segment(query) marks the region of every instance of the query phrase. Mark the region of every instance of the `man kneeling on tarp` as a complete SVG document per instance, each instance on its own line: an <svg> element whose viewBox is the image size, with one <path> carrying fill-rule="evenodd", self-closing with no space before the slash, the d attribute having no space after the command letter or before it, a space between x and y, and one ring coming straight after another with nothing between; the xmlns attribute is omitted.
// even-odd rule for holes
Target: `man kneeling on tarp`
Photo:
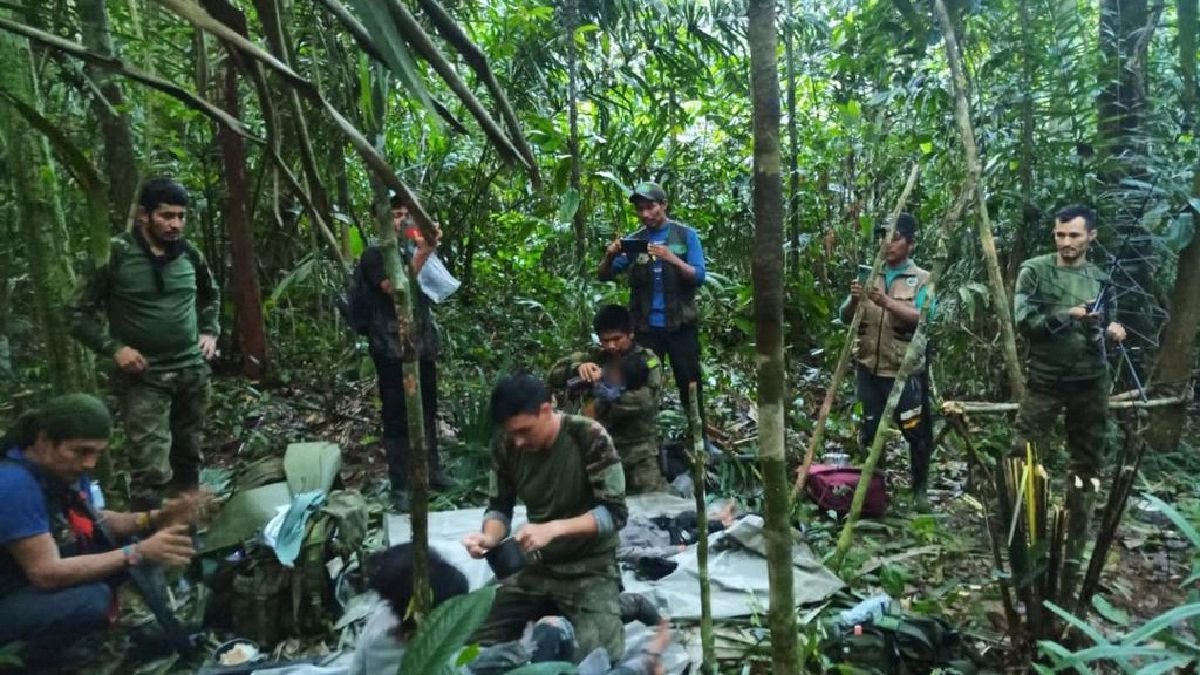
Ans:
<svg viewBox="0 0 1200 675"><path fill-rule="evenodd" d="M186 565L194 553L187 525L197 517L203 500L193 493L165 502L162 509L132 514L96 510L88 476L107 446L111 425L110 414L102 402L90 395L74 394L51 399L39 410L24 415L0 442L0 586L0 644L22 640L29 648L28 663L57 654L83 636L108 626L116 612L114 587L125 579L124 568L150 563L175 566ZM106 544L98 528L105 527L117 541L129 543L116 549Z"/></svg>

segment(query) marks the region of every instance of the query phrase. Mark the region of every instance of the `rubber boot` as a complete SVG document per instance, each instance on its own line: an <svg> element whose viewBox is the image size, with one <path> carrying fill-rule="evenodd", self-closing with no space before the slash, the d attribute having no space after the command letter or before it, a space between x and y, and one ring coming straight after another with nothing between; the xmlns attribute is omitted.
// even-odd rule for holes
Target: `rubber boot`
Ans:
<svg viewBox="0 0 1200 675"><path fill-rule="evenodd" d="M431 443L428 455L429 485L431 490L442 491L451 489L456 486L456 482L445 474L441 465L440 454L435 447Z"/></svg>
<svg viewBox="0 0 1200 675"><path fill-rule="evenodd" d="M387 457L390 488L390 505L393 511L400 513L408 513L411 507L408 488L407 444L399 439L384 437L383 442Z"/></svg>

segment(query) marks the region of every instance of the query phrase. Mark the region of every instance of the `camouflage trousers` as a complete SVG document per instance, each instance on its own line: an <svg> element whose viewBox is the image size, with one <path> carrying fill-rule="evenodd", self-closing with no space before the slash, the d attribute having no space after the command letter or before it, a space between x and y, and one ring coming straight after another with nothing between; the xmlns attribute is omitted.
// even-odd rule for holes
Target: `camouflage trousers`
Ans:
<svg viewBox="0 0 1200 675"><path fill-rule="evenodd" d="M1093 381L1058 383L1048 386L1030 382L1026 395L1019 405L1012 449L1013 456L1025 456L1026 444L1030 443L1045 456L1047 448L1038 446L1048 437L1048 432L1060 413L1065 413L1065 427L1071 474L1086 479L1098 476L1101 470L1107 445L1108 399L1109 383L1106 376Z"/></svg>
<svg viewBox="0 0 1200 675"><path fill-rule="evenodd" d="M625 477L625 491L627 495L640 494L650 492L665 492L667 487L658 458L658 445L656 441L644 441L627 444L614 441L618 453L621 459Z"/></svg>
<svg viewBox="0 0 1200 675"><path fill-rule="evenodd" d="M139 375L119 374L116 383L126 437L123 461L130 473L131 497L136 500L161 500L170 483L180 489L193 489L197 486L202 458L203 427L210 396L210 369L206 364L176 370L150 371Z"/></svg>
<svg viewBox="0 0 1200 675"><path fill-rule="evenodd" d="M597 571L589 573L556 573L553 565L533 562L500 584L488 617L469 641L488 646L520 639L527 624L548 616L564 616L573 626L578 647L575 654L585 655L602 646L614 662L623 656L624 633L620 615L620 578L614 559L602 565Z"/></svg>

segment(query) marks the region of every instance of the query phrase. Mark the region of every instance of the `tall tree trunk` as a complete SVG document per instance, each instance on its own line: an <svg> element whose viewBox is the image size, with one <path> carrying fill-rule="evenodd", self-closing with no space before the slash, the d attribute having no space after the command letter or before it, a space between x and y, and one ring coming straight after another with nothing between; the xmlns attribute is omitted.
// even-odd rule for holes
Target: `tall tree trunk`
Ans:
<svg viewBox="0 0 1200 675"><path fill-rule="evenodd" d="M573 228L575 239L575 259L578 270L582 275L587 267L586 259L587 244L586 215L583 208L581 182L581 164L578 123L578 54L575 38L579 22L579 0L566 0L564 7L564 18L567 49L568 101L569 129L568 146L570 157L570 188L579 199L573 217Z"/></svg>
<svg viewBox="0 0 1200 675"><path fill-rule="evenodd" d="M108 203L111 230L102 223L91 223L93 243L93 255L99 257L98 264L107 261L107 246L110 233L121 231L129 226L139 180L137 165L128 115L124 110L124 98L119 82L112 72L87 65L87 72L96 83L102 98L94 101L93 109L97 117L104 143L105 172L108 177ZM75 4L80 16L83 44L91 51L106 56L118 56L112 42L109 22L104 0L81 0ZM103 249L95 242L103 242Z"/></svg>
<svg viewBox="0 0 1200 675"><path fill-rule="evenodd" d="M1015 281L1020 266L1027 256L1027 238L1038 230L1039 210L1033 202L1033 183L1035 154L1034 143L1035 121L1034 117L1035 79L1034 69L1036 60L1030 25L1028 0L1019 0L1018 13L1023 50L1022 61L1022 83L1019 175L1022 218L1014 233L1009 253L1006 278L1006 289L1011 293L1015 286Z"/></svg>
<svg viewBox="0 0 1200 675"><path fill-rule="evenodd" d="M1101 89L1097 98L1098 113L1097 124L1101 180L1108 189L1119 189L1121 179L1138 173L1138 167L1143 165L1140 137L1145 109L1144 96L1140 95L1138 82L1145 79L1145 57L1138 58L1139 37L1147 19L1147 0L1100 0L1099 45L1101 56L1099 83Z"/></svg>
<svg viewBox="0 0 1200 675"><path fill-rule="evenodd" d="M987 194L982 177L982 169L970 116L967 93L968 88L953 23L942 0L935 0L934 8L942 28L948 64L951 70L955 101L954 113L964 147L967 170L974 187L979 220L979 236L992 295L992 304L1000 324L1002 353L1009 382L1010 395L1015 401L1023 398L1025 388L1024 375L1019 361L1009 299L1000 269L987 203Z"/></svg>
<svg viewBox="0 0 1200 675"><path fill-rule="evenodd" d="M756 326L756 340L759 459L765 490L765 532L770 590L769 624L771 632L773 672L777 675L797 675L800 671L793 581L791 511L785 452L785 417L786 385L783 342L783 196L779 142L780 118L775 0L751 0L749 4L749 34L753 107L754 163L753 202L756 220L752 269Z"/></svg>
<svg viewBox="0 0 1200 675"><path fill-rule="evenodd" d="M432 594L429 576L429 533L428 528L429 476L421 381L418 361L413 358L402 363L409 444L408 451L408 472L410 496L410 518L414 559L413 579L414 613L419 623L432 608ZM390 207L388 189L379 175L372 175L372 184L375 198L374 202L381 247L389 278L394 281L392 297L398 319L398 339L402 345L411 345L414 326L414 311L413 293L420 291L415 277L401 259ZM387 76L380 68L372 79L372 107L375 118L370 121L372 141L377 151L383 153L385 146L385 119Z"/></svg>
<svg viewBox="0 0 1200 675"><path fill-rule="evenodd" d="M63 393L96 391L90 360L79 344L70 337L63 310L74 289L75 279L71 265L70 241L59 196L61 190L47 139L32 128L19 116L10 111L0 117L3 127L9 174L17 204L20 233L24 240L34 298L34 312L44 344L50 379L56 391ZM41 97L32 52L26 40L4 34L0 39L0 62L7 66L0 71L0 85L8 92L40 112Z"/></svg>
<svg viewBox="0 0 1200 675"><path fill-rule="evenodd" d="M232 287L231 295L235 304L236 325L241 353L243 375L252 379L262 379L269 365L260 285L257 273L258 261L253 227L249 217L250 209L249 184L246 161L246 147L244 138L222 125L218 130L217 140L221 150L223 171L226 188L225 216L230 244ZM221 80L221 106L231 117L240 118L241 108L238 87L238 55L234 49L224 44L226 53Z"/></svg>
<svg viewBox="0 0 1200 675"><path fill-rule="evenodd" d="M1171 316L1165 328L1160 352L1151 382L1156 396L1180 396L1191 383L1195 362L1195 349L1197 329L1200 322L1200 214L1200 160L1194 167L1192 190L1193 200L1189 205L1193 226L1193 237L1179 254L1176 282L1171 295ZM1196 62L1197 0L1179 0L1178 15L1180 54L1180 70L1183 81L1182 106L1194 124L1196 114L1187 106L1196 104ZM1146 441L1154 450L1171 451L1178 447L1186 415L1185 406L1179 405L1152 411L1154 421L1147 426ZM1200 132L1200 128L1192 128L1192 134Z"/></svg>

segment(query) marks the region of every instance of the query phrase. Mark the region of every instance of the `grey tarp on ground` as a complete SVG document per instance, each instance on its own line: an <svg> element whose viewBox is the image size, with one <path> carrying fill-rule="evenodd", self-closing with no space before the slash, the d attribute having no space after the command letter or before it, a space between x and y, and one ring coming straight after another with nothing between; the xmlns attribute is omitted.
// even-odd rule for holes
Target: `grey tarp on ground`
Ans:
<svg viewBox="0 0 1200 675"><path fill-rule="evenodd" d="M711 535L709 564L714 620L747 616L766 609L768 602L768 577L761 533L762 519L752 515L739 520L732 530ZM623 572L624 590L652 594L661 609L675 620L698 619L700 614L696 554L694 545L673 558L679 565L675 571L662 579L651 582L637 580L630 571ZM483 508L429 513L430 545L463 571L473 590L493 577L485 561L470 559L461 543L462 537L481 528ZM798 540L793 547L794 584L797 605L809 605L825 601L842 587L843 583L816 558L806 544ZM627 500L630 514L648 517L676 514L695 509L693 501L665 494L631 496ZM407 514L387 514L386 524L389 545L410 541L411 531ZM518 505L514 513L514 530L525 520L524 509ZM726 537L732 537L739 545L730 547Z"/></svg>

